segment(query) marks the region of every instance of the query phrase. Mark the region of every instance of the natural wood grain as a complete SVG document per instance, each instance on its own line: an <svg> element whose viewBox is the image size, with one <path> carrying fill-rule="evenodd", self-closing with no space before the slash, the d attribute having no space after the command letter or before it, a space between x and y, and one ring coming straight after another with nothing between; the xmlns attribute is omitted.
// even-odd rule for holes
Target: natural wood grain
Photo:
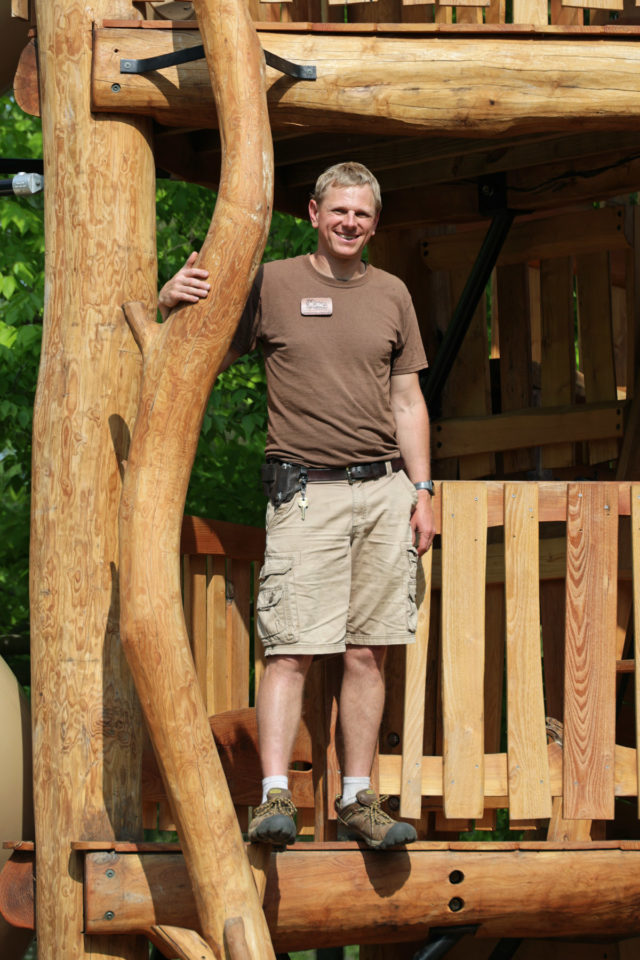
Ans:
<svg viewBox="0 0 640 960"><path fill-rule="evenodd" d="M216 960L216 955L195 931L177 926L165 926L155 924L146 931L147 936L164 956L176 957L180 960Z"/></svg>
<svg viewBox="0 0 640 960"><path fill-rule="evenodd" d="M541 261L542 352L541 375L541 405L545 407L574 403L575 365L573 319L573 273L571 259L567 256ZM574 461L574 449L572 443L555 443L543 450L542 462L544 467L550 468L571 465Z"/></svg>
<svg viewBox="0 0 640 960"><path fill-rule="evenodd" d="M418 616L415 643L407 646L404 699L404 722L402 738L402 784L400 798L400 816L419 820L421 813L421 780L425 711L425 700L431 602L431 572L433 555L431 550L421 558L419 567Z"/></svg>
<svg viewBox="0 0 640 960"><path fill-rule="evenodd" d="M131 443L120 508L120 564L124 583L121 619L122 641L142 704L183 847L197 905L200 931L212 951L223 956L225 920L242 915L248 944L255 960L273 958L273 951L222 768L210 730L185 632L176 562L185 497L205 407L215 375L233 335L264 248L271 214L273 169L272 146L266 106L262 52L245 5L228 0L194 0L206 55L207 83L217 105L224 148L222 175L214 216L198 261L213 277L210 300L177 308L162 325L135 320L135 308L124 305L145 360L137 417ZM214 876L223 877L225 883L210 883Z"/></svg>
<svg viewBox="0 0 640 960"><path fill-rule="evenodd" d="M613 342L610 263L609 251L605 250L595 253L576 256L576 269L581 365L584 375L586 403L617 399L616 376ZM593 464L616 459L618 454L618 440L594 441L589 443L589 463Z"/></svg>
<svg viewBox="0 0 640 960"><path fill-rule="evenodd" d="M546 446L545 453L551 454L554 446L550 439L567 441L596 440L623 436L625 401L610 401L605 403L530 409L482 417L472 417L468 416L435 420L432 425L432 458L437 461L452 457L497 450L518 451L534 446Z"/></svg>
<svg viewBox="0 0 640 960"><path fill-rule="evenodd" d="M448 818L482 816L483 808L484 722L483 718L485 586L487 511L487 493L485 484L469 483L457 485L443 483L442 522L443 566L442 611L443 751L444 755L444 811Z"/></svg>
<svg viewBox="0 0 640 960"><path fill-rule="evenodd" d="M617 486L613 484L571 484L568 489L566 631L564 712L564 769L565 789L563 813L566 819L612 819L614 815L615 674L616 601L618 517Z"/></svg>
<svg viewBox="0 0 640 960"><path fill-rule="evenodd" d="M513 22L517 24L539 24L546 25L548 22L548 6L545 0L514 0L513 7Z"/></svg>
<svg viewBox="0 0 640 960"><path fill-rule="evenodd" d="M501 30L501 38L469 36L462 39L453 31L443 44L440 34L413 36L407 23L403 32L385 36L375 31L364 37L352 32L261 32L263 47L293 62L317 64L319 78L313 83L290 82L274 69L268 69L269 107L273 126L304 123L317 129L408 134L422 129L458 136L461 128L484 135L549 131L575 132L627 124L640 110L635 80L639 55L632 39L581 39L579 48L557 34L552 41L541 35L533 45L514 30ZM203 63L196 62L162 70L157 77L119 74L120 57L145 58L199 42L193 31L120 29L98 30L92 94L96 110L148 114L169 125L202 127L216 125L216 115ZM367 88L367 98L354 96L363 86ZM443 86L440 78L445 72L452 82ZM597 72L591 67L595 56L600 67ZM482 25L462 27L482 32ZM365 25L357 24L354 29L362 34ZM118 93L111 89L114 83L121 84Z"/></svg>
<svg viewBox="0 0 640 960"><path fill-rule="evenodd" d="M541 657L538 575L539 562L538 537L538 495L536 486L505 484L505 570L507 677L507 722L509 777L510 817L515 820L545 818L551 815L549 772L547 755Z"/></svg>
<svg viewBox="0 0 640 960"><path fill-rule="evenodd" d="M69 850L70 841L79 835L139 838L141 831L140 770L142 735L139 707L118 634L121 582L118 561L118 514L123 468L137 407L141 362L119 306L128 297L153 302L156 296L154 164L147 121L93 116L90 103L93 22L106 14L132 16L129 0L97 0L89 6L79 0L53 0L38 7L38 34L45 193L45 297L42 350L33 424L33 471L30 569L32 700L34 732L34 787L39 883L36 891L39 953L42 960L112 957L142 960L147 947L138 937L88 939L84 935L80 862Z"/></svg>
<svg viewBox="0 0 640 960"><path fill-rule="evenodd" d="M540 914L553 901L555 936L598 936L614 930L619 937L637 932L637 899L640 894L639 850L621 848L620 842L590 850L586 844L567 845L561 854L543 844L474 844L470 851L465 844L421 844L382 856L353 844L331 845L300 844L283 855L272 856L264 907L277 951L336 945L345 942L376 943L401 937L426 939L429 927L453 923L448 904L453 892L448 877L453 870L461 870L465 879L459 890L466 904L461 922L482 923L483 935L500 937L537 936L540 931ZM113 925L121 931L156 922L188 926L195 921L195 908L181 856L174 854L121 855L115 868L122 879L116 891L105 877L105 853L87 855L87 928L90 932L104 930L106 910L114 912ZM607 890L606 905L600 901L603 883Z"/></svg>

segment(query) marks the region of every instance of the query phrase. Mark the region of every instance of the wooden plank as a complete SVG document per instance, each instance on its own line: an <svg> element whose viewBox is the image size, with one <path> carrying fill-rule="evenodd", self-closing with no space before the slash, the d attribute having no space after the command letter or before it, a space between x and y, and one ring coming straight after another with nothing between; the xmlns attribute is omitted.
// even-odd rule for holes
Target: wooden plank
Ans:
<svg viewBox="0 0 640 960"><path fill-rule="evenodd" d="M508 806L508 777L507 754L485 754L483 788L486 807L493 809ZM636 797L638 790L637 757L636 750L616 745L615 750L615 797ZM438 808L443 798L443 756L422 757L422 796L427 798L427 807ZM401 757L392 755L380 755L380 788L384 793L399 794L401 779ZM562 747L553 741L547 745L549 772L549 789L552 797L561 797L563 792L563 758Z"/></svg>
<svg viewBox="0 0 640 960"><path fill-rule="evenodd" d="M404 722L402 740L402 782L400 798L400 816L419 820L421 813L421 777L425 716L425 703L431 600L431 574L433 554L430 550L420 559L418 591L418 619L415 643L406 647L406 660L404 706Z"/></svg>
<svg viewBox="0 0 640 960"><path fill-rule="evenodd" d="M228 655L227 694L230 709L238 709L249 706L250 611L251 566L249 561L227 561L227 579L228 607L231 627L229 635Z"/></svg>
<svg viewBox="0 0 640 960"><path fill-rule="evenodd" d="M189 516L184 516L182 525L180 551L184 554L207 554L247 560L261 560L264 554L266 535L264 529L229 522Z"/></svg>
<svg viewBox="0 0 640 960"><path fill-rule="evenodd" d="M573 320L573 271L570 256L549 260L543 260L541 264L542 351L541 378L541 405L545 407L574 403L575 387L575 362ZM543 450L542 461L544 467L551 468L573 465L574 459L574 449L572 443L559 443L551 445Z"/></svg>
<svg viewBox="0 0 640 960"><path fill-rule="evenodd" d="M229 654L226 631L226 563L224 557L207 556L207 636L208 640L207 661L207 695L206 700L207 712L209 716L231 709L227 691L227 678L230 668L228 661Z"/></svg>
<svg viewBox="0 0 640 960"><path fill-rule="evenodd" d="M617 488L615 484L582 484L568 485L566 629L564 714L564 772L565 790L563 812L566 819L614 819L615 679L615 661L618 515Z"/></svg>
<svg viewBox="0 0 640 960"><path fill-rule="evenodd" d="M545 454L551 454L554 445L548 442L550 437L559 438L564 446L573 440L578 441L593 440L623 436L625 401L610 401L576 407L572 405L552 406L481 417L464 416L434 421L432 425L432 458L439 461L456 456L466 456L494 450L517 450L533 446L545 446Z"/></svg>
<svg viewBox="0 0 640 960"><path fill-rule="evenodd" d="M513 0L513 22L519 24L537 24L546 25L548 22L548 5L546 0Z"/></svg>
<svg viewBox="0 0 640 960"><path fill-rule="evenodd" d="M483 815L484 722L483 717L485 595L485 580L487 525L487 487L480 483L453 484L445 483L443 487L442 534L443 567L442 614L443 751L444 755L444 810L447 818L475 818Z"/></svg>
<svg viewBox="0 0 640 960"><path fill-rule="evenodd" d="M11 0L11 17L27 21L30 21L31 17L30 4L30 0Z"/></svg>
<svg viewBox="0 0 640 960"><path fill-rule="evenodd" d="M502 266L524 263L533 260L545 260L563 258L578 253L598 252L604 249L628 249L628 243L623 229L624 223L622 208L611 206L578 211L536 219L528 219L521 223L517 222L513 225L498 258L497 265ZM432 270L453 270L464 266L468 267L474 262L486 231L486 225L482 224L468 229L460 229L455 233L431 238L423 245L423 255L428 268Z"/></svg>
<svg viewBox="0 0 640 960"><path fill-rule="evenodd" d="M545 716L541 660L538 574L539 562L538 539L538 493L536 485L505 484L505 536L507 687L507 711L510 817L515 820L543 818L551 816L551 800L546 742Z"/></svg>
<svg viewBox="0 0 640 960"><path fill-rule="evenodd" d="M501 413L524 409L532 405L532 371L529 278L529 269L525 263L499 267L496 271L497 279L497 296L494 302L494 311L501 322L500 351L500 379ZM508 474L517 471L534 469L533 451L521 448L513 452L505 451L503 455L504 473ZM496 450L503 449L495 445Z"/></svg>
<svg viewBox="0 0 640 960"><path fill-rule="evenodd" d="M578 255L576 259L576 268L581 366L584 374L585 398L587 403L617 399L616 376L613 342L610 263L608 250ZM589 463L594 464L616 459L618 452L618 440L589 442Z"/></svg>
<svg viewBox="0 0 640 960"><path fill-rule="evenodd" d="M638 624L640 624L640 485L634 483L632 487L631 500L631 528L633 575L633 600L634 622L637 638L639 633ZM640 745L640 683L638 679L640 675L640 643L636 638L635 645L635 666L636 670L635 695L636 721L636 744ZM640 750L638 750L638 775L640 784ZM640 818L640 795L638 805L638 814Z"/></svg>

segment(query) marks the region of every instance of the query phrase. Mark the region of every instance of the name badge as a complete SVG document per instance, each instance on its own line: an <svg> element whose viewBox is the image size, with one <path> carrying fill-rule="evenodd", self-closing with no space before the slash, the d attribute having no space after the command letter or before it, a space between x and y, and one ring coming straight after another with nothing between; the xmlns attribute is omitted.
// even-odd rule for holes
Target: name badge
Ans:
<svg viewBox="0 0 640 960"><path fill-rule="evenodd" d="M333 311L332 298L301 298L301 312L302 316L331 316Z"/></svg>

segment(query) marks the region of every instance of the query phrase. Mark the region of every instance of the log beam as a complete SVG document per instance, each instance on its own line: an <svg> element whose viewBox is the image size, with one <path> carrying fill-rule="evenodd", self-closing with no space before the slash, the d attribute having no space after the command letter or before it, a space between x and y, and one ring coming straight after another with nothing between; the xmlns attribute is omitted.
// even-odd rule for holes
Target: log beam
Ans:
<svg viewBox="0 0 640 960"><path fill-rule="evenodd" d="M125 303L126 316L143 357L143 373L138 412L127 465L120 508L122 595L121 624L122 642L135 682L183 848L198 915L198 928L215 958L238 956L238 928L228 922L242 916L249 957L253 960L273 960L274 954L229 792L209 726L188 640L181 597L179 550L181 524L189 477L209 393L232 338L264 249L271 216L273 161L264 85L264 60L245 5L237 0L194 0L207 56L207 91L216 104L224 149L220 189L214 216L197 263L208 270L213 284L209 300L178 307L162 325L156 324L144 303ZM193 950L193 932L155 931L169 941L181 940L183 954Z"/></svg>
<svg viewBox="0 0 640 960"><path fill-rule="evenodd" d="M537 937L542 929L547 936L602 936L615 929L618 936L636 936L640 930L637 907L640 890L640 851L637 843L615 845L562 844L477 844L418 843L406 850L377 854L350 843L303 844L271 857L265 897L265 914L277 952L352 943L375 943L426 938L429 927L479 923L479 937ZM141 930L157 922L189 928L198 922L181 854L88 853L85 863L86 922L89 932Z"/></svg>
<svg viewBox="0 0 640 960"><path fill-rule="evenodd" d="M90 6L80 0L48 0L37 7L45 182L45 297L42 350L34 415L30 585L35 824L38 841L38 952L41 960L79 960L83 957L140 960L146 955L146 943L138 937L86 939L83 926L81 864L69 848L72 837L106 835L135 840L142 832L140 785L142 730L139 706L119 639L118 512L123 468L136 409L141 369L140 359L119 305L127 298L154 299L156 287L154 166L149 122L141 118L94 117L89 105L93 20L118 10L122 16L136 16L130 0L96 0Z"/></svg>
<svg viewBox="0 0 640 960"><path fill-rule="evenodd" d="M630 37L570 40L558 35L482 37L474 36L359 36L355 34L260 32L262 47L295 63L316 65L319 78L314 82L298 81L267 68L267 93L272 126L277 129L302 125L318 130L412 135L418 133L483 136L559 131L564 132L626 128L640 113L640 46ZM107 28L96 30L92 94L94 110L149 115L168 126L215 127L216 113L204 61L190 63L144 75L120 75L121 58L141 59L196 45L200 39L195 31Z"/></svg>

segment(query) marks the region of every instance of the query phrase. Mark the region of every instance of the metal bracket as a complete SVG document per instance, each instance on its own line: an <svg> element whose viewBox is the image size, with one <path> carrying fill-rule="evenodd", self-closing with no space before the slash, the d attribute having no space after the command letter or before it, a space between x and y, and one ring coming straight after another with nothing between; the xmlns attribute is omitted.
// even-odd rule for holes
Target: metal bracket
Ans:
<svg viewBox="0 0 640 960"><path fill-rule="evenodd" d="M204 45L195 45L172 53L144 59L120 59L120 74L142 74L185 63L205 59ZM270 66L288 76L303 80L317 80L317 73L315 65L301 65L293 63L276 55L264 50L265 63Z"/></svg>

